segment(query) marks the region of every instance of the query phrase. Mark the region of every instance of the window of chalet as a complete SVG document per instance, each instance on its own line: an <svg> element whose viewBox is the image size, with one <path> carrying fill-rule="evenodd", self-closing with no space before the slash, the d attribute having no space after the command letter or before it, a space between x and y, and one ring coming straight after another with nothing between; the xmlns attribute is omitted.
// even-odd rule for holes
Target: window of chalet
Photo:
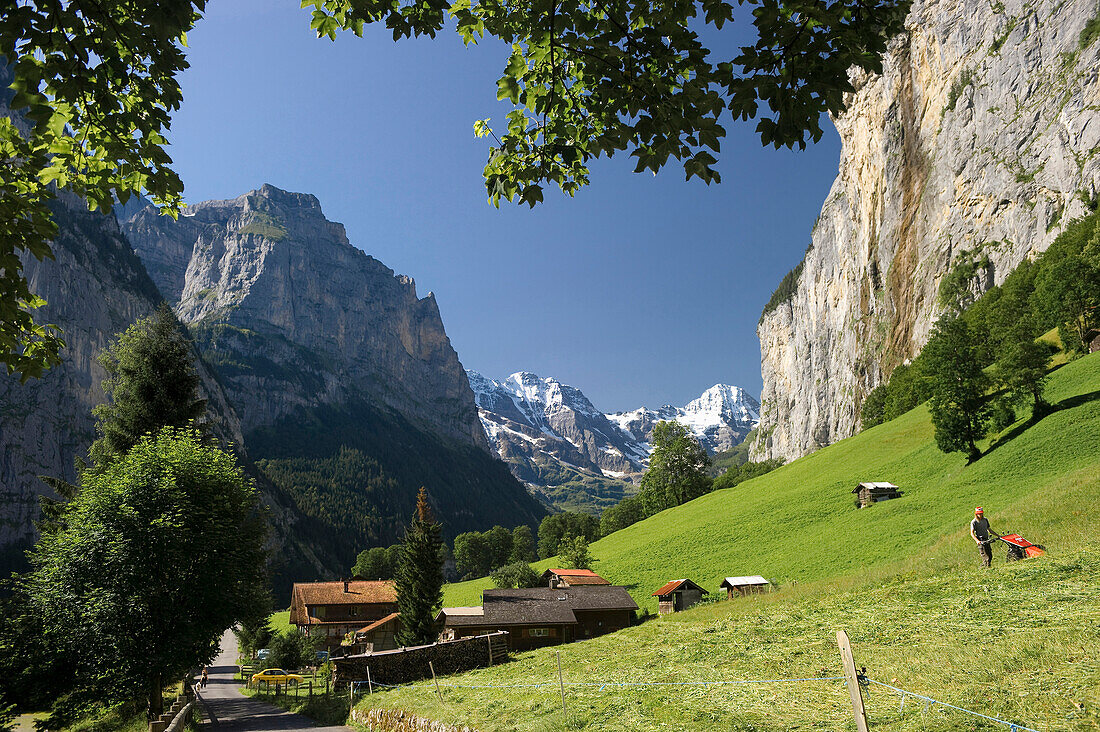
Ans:
<svg viewBox="0 0 1100 732"><path fill-rule="evenodd" d="M552 628L530 628L525 630L526 636L529 637L552 637L557 635Z"/></svg>

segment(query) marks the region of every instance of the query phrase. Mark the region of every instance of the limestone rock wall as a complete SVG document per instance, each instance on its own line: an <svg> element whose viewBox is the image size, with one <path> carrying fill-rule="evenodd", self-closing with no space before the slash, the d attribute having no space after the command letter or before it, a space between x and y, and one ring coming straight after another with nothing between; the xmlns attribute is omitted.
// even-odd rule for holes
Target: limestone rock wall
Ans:
<svg viewBox="0 0 1100 732"><path fill-rule="evenodd" d="M287 192L268 185L232 200L204 202L188 208L177 222L160 216L149 207L125 222L126 233L158 285L193 332L202 352L217 368L241 417L245 433L271 424L301 408L361 399L392 409L431 432L488 450L467 378L445 332L434 295L418 298L413 280L394 272L349 243L342 225L326 220L315 196Z"/></svg>
<svg viewBox="0 0 1100 732"><path fill-rule="evenodd" d="M1098 10L1094 0L915 0L904 33L892 42L881 75L858 78L847 112L834 121L843 143L839 170L811 236L800 279L793 296L762 317L759 329L763 383L761 418L753 459L798 457L855 433L863 397L924 345L941 310L936 297L940 281L960 261L983 262L972 286L979 292L1001 282L1023 258L1046 249L1068 222L1096 207L1100 178L1100 43L1082 44L1081 31Z"/></svg>

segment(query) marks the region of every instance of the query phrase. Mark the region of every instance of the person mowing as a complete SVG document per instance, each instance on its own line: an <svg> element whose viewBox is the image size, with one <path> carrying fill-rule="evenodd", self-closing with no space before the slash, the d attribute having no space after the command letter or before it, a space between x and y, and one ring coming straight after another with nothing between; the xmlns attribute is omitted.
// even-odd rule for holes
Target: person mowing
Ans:
<svg viewBox="0 0 1100 732"><path fill-rule="evenodd" d="M991 567L992 555L992 548L990 536L990 528L988 520L984 518L984 512L981 506L975 508L974 512L975 516L970 525L970 534L978 546L983 565L985 567Z"/></svg>

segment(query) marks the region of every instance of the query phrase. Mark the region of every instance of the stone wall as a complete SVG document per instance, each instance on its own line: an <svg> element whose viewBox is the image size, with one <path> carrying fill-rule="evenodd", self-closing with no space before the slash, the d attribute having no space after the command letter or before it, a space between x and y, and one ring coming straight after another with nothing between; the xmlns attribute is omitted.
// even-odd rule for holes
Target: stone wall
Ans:
<svg viewBox="0 0 1100 732"><path fill-rule="evenodd" d="M414 715L408 712L397 709L374 708L365 710L352 710L351 721L364 727L371 732L477 732L474 728L449 724Z"/></svg>
<svg viewBox="0 0 1100 732"><path fill-rule="evenodd" d="M432 677L429 662L433 665L437 675L446 675L488 666L490 662L489 648L492 643L492 659L494 664L508 659L507 640L508 632L501 631L493 634L476 636L424 646L405 648L372 654L332 659L336 667L336 686L343 686L354 681L368 681L368 668L373 683L397 685Z"/></svg>

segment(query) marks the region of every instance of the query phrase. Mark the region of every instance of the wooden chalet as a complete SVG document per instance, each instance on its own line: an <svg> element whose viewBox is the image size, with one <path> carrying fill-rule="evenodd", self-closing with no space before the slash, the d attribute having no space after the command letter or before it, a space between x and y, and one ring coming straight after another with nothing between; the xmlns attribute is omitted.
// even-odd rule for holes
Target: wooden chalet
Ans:
<svg viewBox="0 0 1100 732"><path fill-rule="evenodd" d="M901 496L901 492L896 485L888 482L861 482L853 489L852 493L857 495L856 501L857 507L861 508L869 506L877 502L897 498Z"/></svg>
<svg viewBox="0 0 1100 732"><path fill-rule="evenodd" d="M609 586L611 583L591 570L585 569L547 569L542 576L543 583L552 588L600 585Z"/></svg>
<svg viewBox="0 0 1100 732"><path fill-rule="evenodd" d="M760 575L752 576L726 577L720 585L720 589L725 589L727 592L727 599L757 593L766 592L770 587L770 583Z"/></svg>
<svg viewBox="0 0 1100 732"><path fill-rule="evenodd" d="M508 645L513 650L522 650L580 640L619 630L630 625L638 607L624 587L604 585L571 587L546 587L519 589L493 589L484 591L482 607L445 608L438 613L436 620L442 627L441 640L450 640L489 633L500 630L508 631Z"/></svg>
<svg viewBox="0 0 1100 732"><path fill-rule="evenodd" d="M393 581L366 581L344 580L324 582L298 583L293 584L290 623L297 626L300 632L308 636L322 638L325 649L332 651L340 648L347 636L391 615L397 611L397 599Z"/></svg>
<svg viewBox="0 0 1100 732"><path fill-rule="evenodd" d="M689 579L672 580L651 594L658 597L658 614L663 615L688 609L702 600L702 595L709 594L706 590Z"/></svg>
<svg viewBox="0 0 1100 732"><path fill-rule="evenodd" d="M354 632L347 645L349 654L368 654L398 648L396 637L401 626L399 613L395 612Z"/></svg>

